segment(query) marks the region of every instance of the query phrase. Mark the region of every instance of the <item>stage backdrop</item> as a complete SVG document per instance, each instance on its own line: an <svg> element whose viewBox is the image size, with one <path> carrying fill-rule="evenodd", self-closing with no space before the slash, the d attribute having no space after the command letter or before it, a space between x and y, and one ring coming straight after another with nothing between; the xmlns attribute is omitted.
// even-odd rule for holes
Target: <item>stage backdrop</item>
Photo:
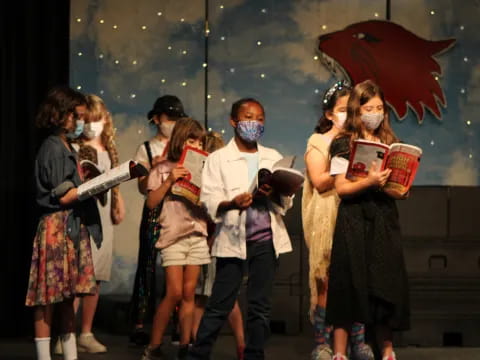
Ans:
<svg viewBox="0 0 480 360"><path fill-rule="evenodd" d="M480 9L479 1L429 0L392 1L389 9L385 0L210 0L206 14L206 0L139 0L134 2L123 0L71 0L71 85L84 93L95 93L104 99L114 118L121 161L132 157L140 144L154 134L145 117L156 98L164 94L176 94L184 102L187 113L202 122L207 118L209 128L223 132L227 140L232 136L227 117L232 103L242 97L255 97L264 104L266 111L266 131L262 141L266 146L273 146L283 153L297 155L297 168L302 169L305 145L319 116L322 93L338 78L348 77L353 80L371 77L383 85L390 103L393 128L402 141L420 146L424 153L415 185L479 185L479 108L480 102L480 38L478 32ZM120 186L128 207L126 220L116 228L113 280L103 288L103 292L131 293L138 246L138 228L143 200L136 189L136 183L132 182Z"/></svg>

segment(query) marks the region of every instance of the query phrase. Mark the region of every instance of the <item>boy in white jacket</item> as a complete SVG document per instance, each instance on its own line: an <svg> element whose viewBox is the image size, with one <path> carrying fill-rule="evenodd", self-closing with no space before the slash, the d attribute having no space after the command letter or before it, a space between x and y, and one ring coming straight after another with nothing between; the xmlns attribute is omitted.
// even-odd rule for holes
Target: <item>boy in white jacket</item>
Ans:
<svg viewBox="0 0 480 360"><path fill-rule="evenodd" d="M227 145L211 154L206 161L202 178L202 189L200 199L207 209L209 214L216 224L215 238L211 254L217 258L216 276L211 295L199 328L195 342L189 354L189 359L209 359L213 345L235 302L241 285L244 268L248 269L247 301L248 309L246 330L247 334L247 342L244 354L246 360L264 358L264 346L269 334L269 325L272 291L278 255L292 250L291 243L282 218L286 211L292 204L292 196L278 196L275 203L267 196L271 191L268 185L261 186L259 194L254 197L247 190L261 167L269 169L282 157L276 150L261 146L257 142L264 130L265 116L263 106L255 99L247 98L238 101L232 105L230 122L236 134Z"/></svg>

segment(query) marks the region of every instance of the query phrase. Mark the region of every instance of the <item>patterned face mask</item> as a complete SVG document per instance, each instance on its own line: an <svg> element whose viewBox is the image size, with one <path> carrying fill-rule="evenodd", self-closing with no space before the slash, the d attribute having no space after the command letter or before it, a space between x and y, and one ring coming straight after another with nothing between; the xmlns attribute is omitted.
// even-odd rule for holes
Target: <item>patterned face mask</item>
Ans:
<svg viewBox="0 0 480 360"><path fill-rule="evenodd" d="M244 121L238 121L236 129L238 134L240 138L247 142L255 142L263 135L264 131L264 126L261 122L254 120L248 120Z"/></svg>

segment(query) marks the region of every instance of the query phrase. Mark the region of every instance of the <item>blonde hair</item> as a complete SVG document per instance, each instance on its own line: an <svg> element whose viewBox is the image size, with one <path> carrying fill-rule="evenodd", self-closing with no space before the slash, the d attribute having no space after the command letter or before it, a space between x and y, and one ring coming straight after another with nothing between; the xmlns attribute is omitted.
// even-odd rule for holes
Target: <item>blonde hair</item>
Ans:
<svg viewBox="0 0 480 360"><path fill-rule="evenodd" d="M209 153L213 153L212 152L221 148L225 146L225 144L221 134L215 131L210 131L206 134L204 144L204 150Z"/></svg>
<svg viewBox="0 0 480 360"><path fill-rule="evenodd" d="M111 163L111 169L119 165L119 157L115 142L115 129L113 125L112 117L103 100L95 94L90 94L85 96L86 99L87 111L84 118L89 122L96 122L104 119L105 121L101 137L101 142L108 153ZM98 164L98 158L95 149L84 144L85 139L82 135L78 142L80 146L79 156L81 159L86 158ZM112 201L111 206L112 212L117 209L118 203L119 186L115 186L112 190Z"/></svg>

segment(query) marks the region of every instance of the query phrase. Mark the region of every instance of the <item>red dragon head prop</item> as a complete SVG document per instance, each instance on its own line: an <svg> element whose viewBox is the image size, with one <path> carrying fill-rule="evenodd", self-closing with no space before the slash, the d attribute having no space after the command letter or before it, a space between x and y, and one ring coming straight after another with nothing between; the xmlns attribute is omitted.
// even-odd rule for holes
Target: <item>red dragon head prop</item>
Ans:
<svg viewBox="0 0 480 360"><path fill-rule="evenodd" d="M424 108L428 109L440 120L442 115L439 103L444 107L446 106L445 96L435 76L441 74L441 68L437 62L432 56L447 50L455 43L455 38L441 41L429 41L421 38L399 25L386 21L372 20L353 24L340 31L330 33L319 37L318 49L322 56L323 63L337 76L347 78L353 85L368 79L375 81L383 89L387 102L400 120L407 116L408 104L416 114L420 123L424 120Z"/></svg>

